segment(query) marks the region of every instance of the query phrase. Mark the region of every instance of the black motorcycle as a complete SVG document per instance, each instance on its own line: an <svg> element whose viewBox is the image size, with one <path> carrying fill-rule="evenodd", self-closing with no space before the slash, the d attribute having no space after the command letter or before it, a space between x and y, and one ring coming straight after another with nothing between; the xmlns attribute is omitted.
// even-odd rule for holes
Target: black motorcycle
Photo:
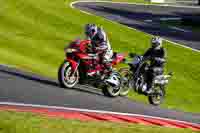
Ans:
<svg viewBox="0 0 200 133"><path fill-rule="evenodd" d="M157 75L153 80L152 87L152 93L148 94L146 93L147 89L147 81L148 81L147 77L147 73L150 68L150 64L148 59L143 59L143 56L132 54L128 55L132 58L133 58L133 61L127 64L130 66L127 68L121 68L119 71L123 77L123 86L127 86L122 88L124 89L122 95L127 95L131 87L132 88L133 88L135 92L148 96L148 100L150 104L154 105L158 105L162 103L164 99L166 92L165 93L165 88L168 83L169 79L172 75L172 73L167 73L169 74L165 75L162 73ZM154 71L156 71L159 73L160 69L158 69Z"/></svg>

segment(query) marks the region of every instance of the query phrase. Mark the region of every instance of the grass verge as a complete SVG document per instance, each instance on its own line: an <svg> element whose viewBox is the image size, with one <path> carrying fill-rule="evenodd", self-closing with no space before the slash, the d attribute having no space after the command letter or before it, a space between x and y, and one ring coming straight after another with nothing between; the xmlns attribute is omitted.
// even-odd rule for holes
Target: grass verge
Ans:
<svg viewBox="0 0 200 133"><path fill-rule="evenodd" d="M112 133L110 132L119 133L150 133L148 132L155 133L161 133L159 132L166 133L172 132L177 133L190 133L195 132L189 129L183 129L167 128L155 126L147 126L136 124L131 124L123 123L125 124L102 122L86 122L75 120L67 120L56 118L48 118L44 116L40 116L35 114L29 113L20 113L14 112L0 111L0 133L56 133L87 133L93 131L91 132L98 133Z"/></svg>
<svg viewBox="0 0 200 133"><path fill-rule="evenodd" d="M33 72L45 76L57 79L57 70L64 58L63 48L72 40L78 36L83 37L83 26L87 23L95 23L104 27L107 32L114 50L122 52L135 52L141 55L149 46L150 36L138 31L129 29L121 25L111 23L100 17L87 15L82 13L76 9L71 9L69 6L71 0L64 1L60 0L53 1L49 0L42 0L35 2L35 0L0 0L1 9L0 10L0 15L1 19L0 24L0 63L14 65L19 68L24 70ZM200 53L165 42L164 46L167 50L168 58L166 69L173 71L175 75L167 88L167 98L162 106L166 108L181 110L189 112L200 112L199 103L200 95L199 91L200 71L200 61L199 63ZM132 93L130 93L130 97L139 101L147 101L145 97Z"/></svg>

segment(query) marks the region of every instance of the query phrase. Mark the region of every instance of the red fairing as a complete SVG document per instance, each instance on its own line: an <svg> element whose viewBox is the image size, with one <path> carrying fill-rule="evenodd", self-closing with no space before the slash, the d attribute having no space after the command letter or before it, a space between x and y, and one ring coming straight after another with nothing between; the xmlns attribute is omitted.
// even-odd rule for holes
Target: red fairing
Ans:
<svg viewBox="0 0 200 133"><path fill-rule="evenodd" d="M100 73L104 71L105 67L104 69L105 66L100 63L100 59L98 55L99 54L92 54L87 53L88 51L88 44L92 43L91 42L90 40L77 40L73 42L72 42L68 48L66 48L66 53L67 57L66 59L70 64L72 68L72 71L76 71L78 66L79 67L83 69L81 69L82 74L95 75ZM115 65L123 61L124 57L124 55L122 54L116 54L112 62L113 63L109 65Z"/></svg>
<svg viewBox="0 0 200 133"><path fill-rule="evenodd" d="M88 54L86 50L87 50L88 44L92 43L91 42L90 40L76 40L74 41L70 44L68 48L73 48L78 50L78 52L74 52L73 54L79 58L82 59L88 59L89 58Z"/></svg>
<svg viewBox="0 0 200 133"><path fill-rule="evenodd" d="M118 63L122 62L124 58L125 58L123 54L117 54L116 57L112 62L113 65L117 65Z"/></svg>
<svg viewBox="0 0 200 133"><path fill-rule="evenodd" d="M87 48L87 45L91 43L91 41L89 40L75 40L77 41L73 41L69 46L69 48L75 48L80 50L78 51L85 53Z"/></svg>
<svg viewBox="0 0 200 133"><path fill-rule="evenodd" d="M94 74L98 72L103 71L103 67L100 65L98 65L94 68L96 69L90 70L85 71L88 73L94 73Z"/></svg>
<svg viewBox="0 0 200 133"><path fill-rule="evenodd" d="M84 53L77 53L76 56L77 56L81 59L88 59L91 58L87 55L89 54Z"/></svg>
<svg viewBox="0 0 200 133"><path fill-rule="evenodd" d="M67 58L66 60L71 64L72 70L73 71L75 71L78 65L78 63L77 62L73 60L68 57Z"/></svg>
<svg viewBox="0 0 200 133"><path fill-rule="evenodd" d="M89 40L84 40L80 42L80 47L79 45L80 51L85 52L87 52L84 50L86 50L88 43L89 45L91 41Z"/></svg>

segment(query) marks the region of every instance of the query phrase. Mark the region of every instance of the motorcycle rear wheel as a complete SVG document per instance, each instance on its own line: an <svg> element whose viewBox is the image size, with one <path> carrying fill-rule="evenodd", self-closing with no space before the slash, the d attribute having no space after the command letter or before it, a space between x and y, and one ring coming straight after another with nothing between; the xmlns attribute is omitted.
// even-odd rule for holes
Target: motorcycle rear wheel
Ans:
<svg viewBox="0 0 200 133"><path fill-rule="evenodd" d="M64 61L63 65L62 63L61 65L58 72L58 80L61 86L67 88L73 88L79 81L79 72L78 70L72 75L71 76L72 70L71 66L69 62Z"/></svg>
<svg viewBox="0 0 200 133"><path fill-rule="evenodd" d="M106 96L111 97L115 97L119 96L120 92L120 89L122 88L118 87L114 87L110 85L106 85L102 87L102 93Z"/></svg>

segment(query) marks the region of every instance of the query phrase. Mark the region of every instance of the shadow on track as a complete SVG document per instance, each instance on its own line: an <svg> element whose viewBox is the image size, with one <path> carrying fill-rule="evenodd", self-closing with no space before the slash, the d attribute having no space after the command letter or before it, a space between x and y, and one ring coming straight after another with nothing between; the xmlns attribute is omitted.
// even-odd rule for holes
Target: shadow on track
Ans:
<svg viewBox="0 0 200 133"><path fill-rule="evenodd" d="M44 78L34 74L28 73L23 72L13 68L10 68L3 66L0 65L0 73L2 73L17 77L22 78L26 80L30 80L34 82L37 82L41 84L48 85L55 87L56 89L58 88L62 88L58 82L55 81L51 79ZM85 92L83 93L88 93L96 95L103 96L103 95L100 90L96 89L86 85L78 85L73 88L63 88L64 89L68 89L76 91Z"/></svg>

